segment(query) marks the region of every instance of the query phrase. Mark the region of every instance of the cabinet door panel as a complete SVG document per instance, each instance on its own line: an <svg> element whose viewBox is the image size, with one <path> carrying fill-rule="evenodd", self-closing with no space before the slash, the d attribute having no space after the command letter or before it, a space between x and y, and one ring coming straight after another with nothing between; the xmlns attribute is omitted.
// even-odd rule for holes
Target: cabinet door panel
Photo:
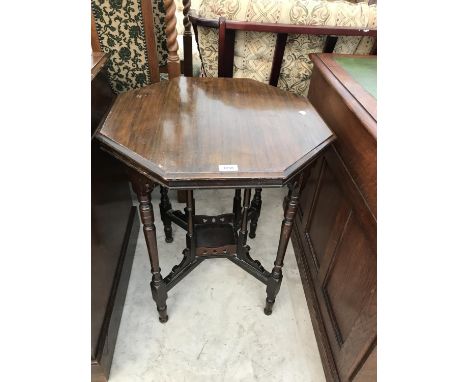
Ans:
<svg viewBox="0 0 468 382"><path fill-rule="evenodd" d="M315 196L310 210L310 214L304 231L313 262L313 266L317 273L328 262L338 241L340 233L342 232L350 208L347 202L343 199L341 190L336 182L327 162L325 160L322 165Z"/></svg>
<svg viewBox="0 0 468 382"><path fill-rule="evenodd" d="M305 172L305 184L301 193L299 201L299 219L302 223L301 228L302 230L307 222L310 209L313 202L313 195L315 195L318 183L323 162L323 157L320 157L316 160L315 160Z"/></svg>
<svg viewBox="0 0 468 382"><path fill-rule="evenodd" d="M308 246L304 246L310 269L315 269L313 284L320 312L336 367L341 380L346 381L352 380L363 361L375 343L376 336L376 244L374 231L376 223L374 218L337 152L333 148L325 154L318 176L315 177L316 187L309 209L305 214L302 222L304 239ZM308 184L309 190L314 186ZM309 180L314 179L312 174Z"/></svg>
<svg viewBox="0 0 468 382"><path fill-rule="evenodd" d="M363 234L357 220L352 213L334 255L332 263L323 281L322 293L334 330L334 336L337 340L338 347L342 345L347 339L359 315L376 285L376 278L375 269L376 265L375 250Z"/></svg>

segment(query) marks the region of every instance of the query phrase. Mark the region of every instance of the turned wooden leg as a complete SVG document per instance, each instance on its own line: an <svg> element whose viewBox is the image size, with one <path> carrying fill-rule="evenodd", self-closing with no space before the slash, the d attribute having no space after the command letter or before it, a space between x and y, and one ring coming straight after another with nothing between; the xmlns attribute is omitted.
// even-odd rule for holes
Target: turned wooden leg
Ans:
<svg viewBox="0 0 468 382"><path fill-rule="evenodd" d="M288 192L283 201L283 209L284 213L286 213L287 207L289 202L291 198L292 192L292 185L290 184L287 185L288 189Z"/></svg>
<svg viewBox="0 0 468 382"><path fill-rule="evenodd" d="M167 63L169 79L175 78L180 76L180 60L178 54L178 49L176 21L176 5L174 0L165 0L163 1L166 14L165 18L166 30L166 34L167 48L168 54Z"/></svg>
<svg viewBox="0 0 468 382"><path fill-rule="evenodd" d="M184 19L183 17L184 33L183 37L184 59L184 77L193 77L192 49L192 40L191 23L188 15L190 11L191 5L191 0L183 0L183 11Z"/></svg>
<svg viewBox="0 0 468 382"><path fill-rule="evenodd" d="M236 189L235 191L235 195L233 199L233 204L234 224L234 228L235 230L239 229L240 225L241 215L242 210L241 201L241 189Z"/></svg>
<svg viewBox="0 0 468 382"><path fill-rule="evenodd" d="M168 319L166 302L167 298L167 290L166 285L161 275L161 271L159 266L159 262L156 235L156 229L154 223L154 216L153 207L151 201L151 193L154 187L153 183L138 173L131 171L130 176L132 187L137 196L139 203L140 218L143 225L143 230L151 266L152 280L150 284L153 298L156 303L159 314L159 321L164 324Z"/></svg>
<svg viewBox="0 0 468 382"><path fill-rule="evenodd" d="M285 254L292 230L293 222L298 209L300 188L302 180L302 175L299 180L300 181L295 182L291 190L291 194L287 204L282 224L276 259L274 265L271 275L267 283L266 294L267 292L266 305L263 312L267 315L272 314L272 309L276 296L279 292L282 280L282 268Z"/></svg>
<svg viewBox="0 0 468 382"><path fill-rule="evenodd" d="M177 202L180 203L186 203L186 192L182 190L177 190Z"/></svg>
<svg viewBox="0 0 468 382"><path fill-rule="evenodd" d="M196 215L196 211L195 206L196 202L194 197L193 194L193 190L189 190L187 193L186 200L187 198L187 207L189 202L188 197L190 194L191 198L191 202L192 208L191 206L192 211L192 215L194 216Z"/></svg>
<svg viewBox="0 0 468 382"><path fill-rule="evenodd" d="M247 232L248 220L248 213L250 201L251 193L251 189L244 189L244 197L242 208L241 225L238 238L238 245L237 243L238 251L238 255L240 259L245 259L248 248L246 248L247 237L248 231Z"/></svg>
<svg viewBox="0 0 468 382"><path fill-rule="evenodd" d="M194 217L196 213L195 210L195 200L193 196L193 190L186 190L188 191L183 191L185 195L184 198L184 202L186 203L186 207L184 207L184 213L188 223L189 216L189 212L188 207L189 209L189 204L188 195L192 196L191 197L191 202L190 200L191 208L191 212Z"/></svg>
<svg viewBox="0 0 468 382"><path fill-rule="evenodd" d="M249 237L253 239L254 238L256 237L256 233L257 225L261 210L262 202L261 195L262 189L260 188L256 188L255 191L254 197L251 204L252 217L251 218Z"/></svg>
<svg viewBox="0 0 468 382"><path fill-rule="evenodd" d="M164 226L165 238L166 243L172 243L173 239L171 221L168 215L167 216L167 211L171 210L172 208L168 195L168 188L161 186L160 189L161 197L161 201L159 205L160 209L160 215Z"/></svg>
<svg viewBox="0 0 468 382"><path fill-rule="evenodd" d="M187 218L187 222L188 228L186 236L186 245L190 255L190 261L193 261L195 257L195 253L196 247L195 249L194 232L194 226L193 217L195 213L194 208L195 210L195 201L193 197L193 190L187 190L186 193L187 205L186 210Z"/></svg>

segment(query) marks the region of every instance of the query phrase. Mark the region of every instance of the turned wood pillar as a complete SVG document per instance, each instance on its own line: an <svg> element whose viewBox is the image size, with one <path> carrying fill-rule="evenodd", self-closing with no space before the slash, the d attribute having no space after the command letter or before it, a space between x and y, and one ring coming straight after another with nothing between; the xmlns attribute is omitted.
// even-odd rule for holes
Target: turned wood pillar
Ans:
<svg viewBox="0 0 468 382"><path fill-rule="evenodd" d="M241 219L241 225L239 233L238 244L237 243L238 253L238 257L245 260L247 236L248 232L247 230L248 222L248 213L251 195L251 189L247 187L244 191L243 202L242 206Z"/></svg>
<svg viewBox="0 0 468 382"><path fill-rule="evenodd" d="M159 205L160 209L160 214L164 227L165 236L165 240L168 244L173 242L172 227L170 218L167 213L168 211L172 210L172 206L169 199L168 194L168 190L166 187L160 186L161 200Z"/></svg>
<svg viewBox="0 0 468 382"><path fill-rule="evenodd" d="M266 305L264 311L265 315L270 315L272 313L272 309L277 293L279 292L282 280L282 269L286 250L288 245L292 230L294 219L298 209L299 203L299 198L302 181L302 173L298 180L294 182L291 188L290 187L291 193L286 198L287 203L282 223L280 237L278 245L277 254L272 272L267 284L266 293L267 291Z"/></svg>
<svg viewBox="0 0 468 382"><path fill-rule="evenodd" d="M140 216L143 227L143 231L149 256L151 268L152 278L150 285L153 298L156 303L159 314L159 321L164 324L168 319L166 302L167 298L167 290L166 285L162 277L159 262L156 234L155 222L153 208L151 201L151 193L154 188L154 183L136 171L128 170L132 187L137 196L139 203L139 208Z"/></svg>
<svg viewBox="0 0 468 382"><path fill-rule="evenodd" d="M176 27L176 6L174 0L164 0L164 5L166 13L165 19L166 27L166 32L168 55L168 62L167 60L169 80L170 79L180 76L180 60L178 54L177 30Z"/></svg>
<svg viewBox="0 0 468 382"><path fill-rule="evenodd" d="M235 191L235 195L233 199L233 207L232 211L234 215L234 228L237 232L240 226L242 207L241 202L242 202L241 193L241 189L236 189Z"/></svg>
<svg viewBox="0 0 468 382"><path fill-rule="evenodd" d="M256 188L255 190L255 194L251 204L250 211L251 209L251 219L249 237L252 239L256 237L256 231L259 218L261 210L262 202L261 195L262 189L260 188Z"/></svg>
<svg viewBox="0 0 468 382"><path fill-rule="evenodd" d="M183 43L184 47L184 76L189 77L193 77L192 49L192 38L191 23L188 14L190 10L191 6L191 0L183 0L183 13L184 17L183 21L184 27Z"/></svg>

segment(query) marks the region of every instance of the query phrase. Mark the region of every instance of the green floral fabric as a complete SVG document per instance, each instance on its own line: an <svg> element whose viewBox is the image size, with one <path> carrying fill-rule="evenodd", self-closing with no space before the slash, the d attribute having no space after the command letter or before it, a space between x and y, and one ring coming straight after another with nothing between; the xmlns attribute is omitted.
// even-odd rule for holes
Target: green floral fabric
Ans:
<svg viewBox="0 0 468 382"><path fill-rule="evenodd" d="M92 0L92 9L102 51L109 54L108 71L110 83L114 91L117 93L137 88L149 84L150 76L147 56L147 52L141 10L141 4L140 0Z"/></svg>
<svg viewBox="0 0 468 382"><path fill-rule="evenodd" d="M165 30L166 30L165 15L166 14L163 0L152 0L153 8L153 15L155 34L155 38L156 42L159 61L159 65L162 66L166 65L168 56L167 41Z"/></svg>
<svg viewBox="0 0 468 382"><path fill-rule="evenodd" d="M91 4L101 48L105 53L109 54L108 68L109 80L114 91L118 93L141 87L150 84L150 75L147 54L148 54L141 10L141 0L92 0ZM165 12L163 0L153 0L154 31L158 53L159 65L165 65L167 61L167 49L164 18Z"/></svg>

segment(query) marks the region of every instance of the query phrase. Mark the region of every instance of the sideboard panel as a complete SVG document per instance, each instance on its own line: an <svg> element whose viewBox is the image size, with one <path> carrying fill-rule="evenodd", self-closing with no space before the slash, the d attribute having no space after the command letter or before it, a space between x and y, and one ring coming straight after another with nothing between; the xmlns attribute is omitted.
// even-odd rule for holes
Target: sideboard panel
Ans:
<svg viewBox="0 0 468 382"><path fill-rule="evenodd" d="M320 346L324 364L335 370L325 374L329 380L350 381L356 376L376 342L376 244L375 237L372 233L376 226L375 220L336 149L331 146L318 163L320 168L311 169L303 191L302 198L304 205L303 215L297 218L293 239L296 255L301 266L306 268L308 282L303 282L312 316L317 317L314 327Z"/></svg>
<svg viewBox="0 0 468 382"><path fill-rule="evenodd" d="M346 215L348 214L350 209L349 205L343 197L342 192L337 183L327 161L323 160L321 164L321 169L316 188L313 202L308 213L307 220L305 226L305 233L310 252L313 259L317 273L329 262L335 246L344 227ZM310 187L313 188L314 179Z"/></svg>

